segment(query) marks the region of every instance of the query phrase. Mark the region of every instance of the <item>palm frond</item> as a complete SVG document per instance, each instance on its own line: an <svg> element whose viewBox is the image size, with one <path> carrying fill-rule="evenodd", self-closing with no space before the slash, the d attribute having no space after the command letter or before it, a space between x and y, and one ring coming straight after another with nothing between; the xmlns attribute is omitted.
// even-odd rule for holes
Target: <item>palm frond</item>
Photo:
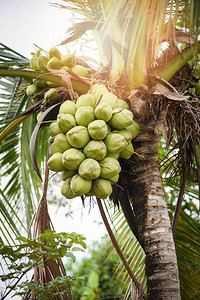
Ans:
<svg viewBox="0 0 200 300"><path fill-rule="evenodd" d="M180 275L181 289L182 299L194 299L194 298L198 299L200 296L200 289L199 285L200 275L200 255L199 251L200 243L200 224L189 216L183 211L180 213L180 217L178 221L177 228L175 236L175 242L178 261L179 271Z"/></svg>
<svg viewBox="0 0 200 300"><path fill-rule="evenodd" d="M1 223L7 225L2 227L2 234L10 243L19 233L20 228L27 229L25 223L29 224L31 219L37 198L39 198L40 191L39 193L40 186L36 174L33 172L29 152L29 141L32 130L36 123L36 118L32 117L25 121L21 127L14 126L14 129L0 145L0 153L1 173L2 177L1 184ZM31 105L25 93L26 83L20 76L15 78L8 77L0 80L1 93L0 116L0 127L2 132L7 127L10 122ZM1 55L3 62L8 65L11 64L15 64L16 68L25 67L28 60L27 60L14 51L1 44ZM13 232L12 236L8 237L7 231ZM40 146L36 146L40 149L45 148L46 144ZM43 139L47 140L47 133L45 133ZM40 164L43 159L43 157L38 160ZM26 213L25 215L23 209L25 209ZM37 151L42 151L44 155L44 150Z"/></svg>

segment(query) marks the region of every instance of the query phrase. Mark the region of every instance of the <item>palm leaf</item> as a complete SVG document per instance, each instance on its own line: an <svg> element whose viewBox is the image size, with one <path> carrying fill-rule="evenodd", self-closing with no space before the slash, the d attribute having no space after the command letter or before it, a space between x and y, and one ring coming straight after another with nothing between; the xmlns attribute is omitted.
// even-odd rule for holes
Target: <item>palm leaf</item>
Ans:
<svg viewBox="0 0 200 300"><path fill-rule="evenodd" d="M200 244L200 224L192 218L182 211L179 218L176 232L175 237L175 242L179 268L181 288L182 299L198 299L200 296L200 288L199 284L200 276L200 254L199 250Z"/></svg>

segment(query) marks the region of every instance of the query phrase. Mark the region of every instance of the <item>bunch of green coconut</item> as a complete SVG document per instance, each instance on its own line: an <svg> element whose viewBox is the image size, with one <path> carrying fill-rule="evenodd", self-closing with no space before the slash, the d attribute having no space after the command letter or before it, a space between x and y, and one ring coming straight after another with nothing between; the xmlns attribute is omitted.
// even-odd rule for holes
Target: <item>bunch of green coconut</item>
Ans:
<svg viewBox="0 0 200 300"><path fill-rule="evenodd" d="M129 159L134 152L133 146L131 142L139 133L140 127L133 119L133 114L128 108L126 101L120 99L115 95L107 90L106 86L99 84L95 84L89 93L81 95L76 102L68 100L61 104L57 117L57 121L52 122L48 129L51 137L50 154L51 155L48 161L48 165L49 169L55 172L62 172L62 179L64 183L61 188L61 192L66 198L71 199L77 196L94 196L104 199L108 197L112 192L112 184L117 183L121 169L118 158L122 158Z"/></svg>
<svg viewBox="0 0 200 300"><path fill-rule="evenodd" d="M71 70L75 74L84 77L89 77L91 69L85 67L81 65L75 63L75 59L74 55L69 53L62 55L59 50L55 47L50 49L47 55L43 55L39 52L33 55L30 61L30 68L26 70L49 72L47 70L59 70L66 71ZM43 98L44 92L50 88L52 89L51 93L54 91L56 93L53 82L43 81L42 76L33 80L29 78L25 78L29 83L26 92L28 96L32 98L33 102L35 103Z"/></svg>

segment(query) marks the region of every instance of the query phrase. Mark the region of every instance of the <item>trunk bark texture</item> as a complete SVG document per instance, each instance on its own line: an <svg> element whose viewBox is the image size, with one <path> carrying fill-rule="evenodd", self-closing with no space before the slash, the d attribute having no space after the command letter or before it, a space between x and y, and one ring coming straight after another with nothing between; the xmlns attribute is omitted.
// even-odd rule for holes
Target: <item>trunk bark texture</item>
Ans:
<svg viewBox="0 0 200 300"><path fill-rule="evenodd" d="M176 254L172 232L162 183L157 155L157 146L160 137L155 132L155 122L153 120L141 125L141 132L135 140L135 152L139 154L137 163L135 167L136 179L133 179L131 183L131 196L133 200L133 206L139 237L139 239L146 254L147 295L149 300L173 299L176 300L181 299L180 295L179 278Z"/></svg>

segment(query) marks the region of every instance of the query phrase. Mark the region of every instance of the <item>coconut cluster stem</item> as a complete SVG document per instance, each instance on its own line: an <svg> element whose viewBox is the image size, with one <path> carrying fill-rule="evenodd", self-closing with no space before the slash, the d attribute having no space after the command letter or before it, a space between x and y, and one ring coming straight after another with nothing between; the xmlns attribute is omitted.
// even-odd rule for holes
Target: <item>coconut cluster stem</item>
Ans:
<svg viewBox="0 0 200 300"><path fill-rule="evenodd" d="M0 76L13 77L27 77L35 79L35 78L39 78L45 81L49 81L58 85L59 86L68 87L68 86L67 82L63 80L61 76L55 75L54 74L49 72L45 73L40 71L32 71L17 69L0 69ZM90 86L88 83L71 78L72 85L73 89L79 92L83 93L87 93L90 87Z"/></svg>

